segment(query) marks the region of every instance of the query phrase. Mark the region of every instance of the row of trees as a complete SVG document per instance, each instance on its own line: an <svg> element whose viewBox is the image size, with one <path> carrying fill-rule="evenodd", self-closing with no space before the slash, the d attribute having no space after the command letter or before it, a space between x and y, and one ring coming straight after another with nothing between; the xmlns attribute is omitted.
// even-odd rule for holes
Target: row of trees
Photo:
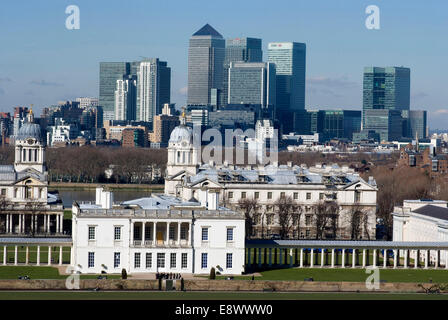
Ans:
<svg viewBox="0 0 448 320"><path fill-rule="evenodd" d="M166 149L132 148L110 147L98 147L87 145L81 147L47 148L46 153L46 161L49 172L50 181L76 182L91 183L101 182L122 183L163 183L163 180L154 180L154 172L159 172L163 175L166 167L167 157ZM0 164L12 164L14 160L14 147L4 147L0 149ZM112 169L113 173L111 177L106 176L106 169Z"/></svg>
<svg viewBox="0 0 448 320"><path fill-rule="evenodd" d="M364 236L370 241L370 236L368 228L368 213L359 206L353 206L341 217L339 205L334 201L321 201L312 206L312 219L311 221L315 239L337 238L343 230L350 233L350 238L354 240L360 239ZM295 229L299 239L302 223L303 207L289 196L277 199L274 203L274 212L277 217L279 233L281 239L288 239ZM243 198L238 201L238 209L244 213L246 222L246 236L250 237L253 233L256 223L256 217L261 216L261 206L256 198ZM262 237L264 237L263 231L262 229Z"/></svg>

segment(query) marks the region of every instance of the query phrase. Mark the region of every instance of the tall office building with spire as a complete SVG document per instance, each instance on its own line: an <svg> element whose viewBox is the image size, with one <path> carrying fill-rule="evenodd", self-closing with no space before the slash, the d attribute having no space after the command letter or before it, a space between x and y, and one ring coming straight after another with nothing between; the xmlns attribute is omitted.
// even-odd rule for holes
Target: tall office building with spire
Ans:
<svg viewBox="0 0 448 320"><path fill-rule="evenodd" d="M225 41L220 33L208 24L207 24L194 33L190 39L189 46L188 71L188 95L187 104L192 105L209 105L212 101L212 88L214 92L222 90L223 82L223 66L225 54Z"/></svg>

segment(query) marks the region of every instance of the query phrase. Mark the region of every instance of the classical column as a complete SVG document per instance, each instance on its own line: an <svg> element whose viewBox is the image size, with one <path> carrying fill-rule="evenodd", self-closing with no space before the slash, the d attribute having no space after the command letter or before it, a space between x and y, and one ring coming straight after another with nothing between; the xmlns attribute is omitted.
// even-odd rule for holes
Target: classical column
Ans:
<svg viewBox="0 0 448 320"><path fill-rule="evenodd" d="M192 245L192 241L191 237L192 231L192 225L193 224L189 223L189 230L188 237L188 241L190 244L191 245Z"/></svg>
<svg viewBox="0 0 448 320"><path fill-rule="evenodd" d="M62 214L64 213L60 214L60 232L62 233L64 232L63 225L64 215Z"/></svg>
<svg viewBox="0 0 448 320"><path fill-rule="evenodd" d="M25 265L28 265L29 261L29 248L30 247L26 246L26 254Z"/></svg>
<svg viewBox="0 0 448 320"><path fill-rule="evenodd" d="M49 246L48 249L48 265L51 265L51 246Z"/></svg>
<svg viewBox="0 0 448 320"><path fill-rule="evenodd" d="M14 251L14 265L17 265L18 263L18 258L17 260L18 256L18 248L16 244Z"/></svg>
<svg viewBox="0 0 448 320"><path fill-rule="evenodd" d="M376 267L377 265L377 249L374 249L373 252L373 266Z"/></svg>
<svg viewBox="0 0 448 320"><path fill-rule="evenodd" d="M344 268L345 268L345 249L346 248L342 249L342 260L341 267Z"/></svg>
<svg viewBox="0 0 448 320"><path fill-rule="evenodd" d="M272 265L272 248L267 249L269 250L269 267L273 266Z"/></svg>
<svg viewBox="0 0 448 320"><path fill-rule="evenodd" d="M326 250L322 248L321 251L321 267L324 267L324 261L325 255L324 250Z"/></svg>
<svg viewBox="0 0 448 320"><path fill-rule="evenodd" d="M331 268L334 268L335 266L335 250L333 247L331 254Z"/></svg>
<svg viewBox="0 0 448 320"><path fill-rule="evenodd" d="M36 264L38 267L40 264L40 247L38 244L37 249Z"/></svg>
<svg viewBox="0 0 448 320"><path fill-rule="evenodd" d="M289 265L292 269L293 265L293 249L291 248L289 252L290 252L289 257L290 255L290 260Z"/></svg>
<svg viewBox="0 0 448 320"><path fill-rule="evenodd" d="M59 248L59 265L62 265L63 252L63 248L61 245Z"/></svg>
<svg viewBox="0 0 448 320"><path fill-rule="evenodd" d="M310 257L310 267L313 268L314 266L314 250L315 249L311 248Z"/></svg>
<svg viewBox="0 0 448 320"><path fill-rule="evenodd" d="M262 252L261 248L258 248L258 265L261 269L261 252Z"/></svg>
<svg viewBox="0 0 448 320"><path fill-rule="evenodd" d="M6 214L6 233L9 233L9 218L10 214Z"/></svg>
<svg viewBox="0 0 448 320"><path fill-rule="evenodd" d="M362 263L362 267L365 268L366 266L366 249L363 249Z"/></svg>
<svg viewBox="0 0 448 320"><path fill-rule="evenodd" d="M134 243L134 221L131 221L130 229L131 227L130 234L130 242L133 247Z"/></svg>
<svg viewBox="0 0 448 320"><path fill-rule="evenodd" d="M22 222L23 218L22 216L24 215L20 214L19 215L19 224L18 228L19 226L18 230L19 228L18 232L19 234L23 233L22 228Z"/></svg>
<svg viewBox="0 0 448 320"><path fill-rule="evenodd" d="M170 242L169 241L170 222L167 222L166 225L166 243Z"/></svg>
<svg viewBox="0 0 448 320"><path fill-rule="evenodd" d="M414 263L414 268L418 268L419 264L419 250L416 250L415 258Z"/></svg>
<svg viewBox="0 0 448 320"><path fill-rule="evenodd" d="M300 260L299 264L300 262L300 267L303 268L303 255L304 253L303 248L300 248Z"/></svg>
<svg viewBox="0 0 448 320"><path fill-rule="evenodd" d="M11 233L15 232L14 227L14 215L12 214L10 214L10 233Z"/></svg>
<svg viewBox="0 0 448 320"><path fill-rule="evenodd" d="M3 248L3 265L6 265L7 259L7 248L6 244Z"/></svg>
<svg viewBox="0 0 448 320"><path fill-rule="evenodd" d="M425 267L423 268L427 269L428 268L429 260L428 262L429 258L429 250L425 250Z"/></svg>
<svg viewBox="0 0 448 320"><path fill-rule="evenodd" d="M177 237L178 245L180 245L181 241L181 224L183 223L179 222L178 221L177 228Z"/></svg>
<svg viewBox="0 0 448 320"><path fill-rule="evenodd" d="M356 266L356 249L352 249L352 268L355 268Z"/></svg>
<svg viewBox="0 0 448 320"><path fill-rule="evenodd" d="M142 242L142 246L144 246L145 240L145 223L146 222L142 221L142 231L141 229L142 235L141 233L142 237L141 235Z"/></svg>
<svg viewBox="0 0 448 320"><path fill-rule="evenodd" d="M59 222L60 218L60 215L57 214L56 217L56 233L60 233L59 226L60 226Z"/></svg>
<svg viewBox="0 0 448 320"><path fill-rule="evenodd" d="M44 232L47 232L47 215L44 214L43 217L43 224L44 224L43 226Z"/></svg>
<svg viewBox="0 0 448 320"><path fill-rule="evenodd" d="M383 251L383 268L386 268L387 267L388 253L387 251L389 250L385 249Z"/></svg>
<svg viewBox="0 0 448 320"><path fill-rule="evenodd" d="M399 250L395 249L393 250L394 256L394 268L397 268L398 260L398 253L397 251Z"/></svg>
<svg viewBox="0 0 448 320"><path fill-rule="evenodd" d="M407 250L404 250L404 269L407 269L408 267L408 260L409 250L405 249Z"/></svg>

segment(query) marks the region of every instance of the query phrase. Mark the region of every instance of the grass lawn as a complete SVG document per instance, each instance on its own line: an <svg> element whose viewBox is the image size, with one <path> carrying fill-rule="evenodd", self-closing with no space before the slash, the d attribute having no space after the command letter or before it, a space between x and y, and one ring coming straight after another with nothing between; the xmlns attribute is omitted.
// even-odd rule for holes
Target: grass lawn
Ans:
<svg viewBox="0 0 448 320"><path fill-rule="evenodd" d="M42 300L99 300L103 299L120 300L223 300L448 300L448 295L444 294L433 295L423 294L404 294L370 293L283 293L241 292L161 292L147 291L133 292L127 291L113 292L97 291L99 292L73 291L40 291L36 292L28 291L0 291L0 300L31 300L35 299Z"/></svg>
<svg viewBox="0 0 448 320"><path fill-rule="evenodd" d="M0 266L0 279L16 279L20 276L28 275L32 279L66 279L68 275L60 275L58 269L54 267L42 266ZM96 279L98 275L81 275L81 279ZM121 278L121 275L106 275L110 279L117 279Z"/></svg>

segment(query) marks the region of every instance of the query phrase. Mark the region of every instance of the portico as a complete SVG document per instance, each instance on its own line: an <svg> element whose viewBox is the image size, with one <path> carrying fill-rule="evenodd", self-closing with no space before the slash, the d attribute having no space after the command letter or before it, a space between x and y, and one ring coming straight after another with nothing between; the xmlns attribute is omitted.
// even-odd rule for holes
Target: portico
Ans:
<svg viewBox="0 0 448 320"><path fill-rule="evenodd" d="M145 221L133 220L131 223L131 236L133 247L191 247L191 221L175 220L157 220L143 220Z"/></svg>

